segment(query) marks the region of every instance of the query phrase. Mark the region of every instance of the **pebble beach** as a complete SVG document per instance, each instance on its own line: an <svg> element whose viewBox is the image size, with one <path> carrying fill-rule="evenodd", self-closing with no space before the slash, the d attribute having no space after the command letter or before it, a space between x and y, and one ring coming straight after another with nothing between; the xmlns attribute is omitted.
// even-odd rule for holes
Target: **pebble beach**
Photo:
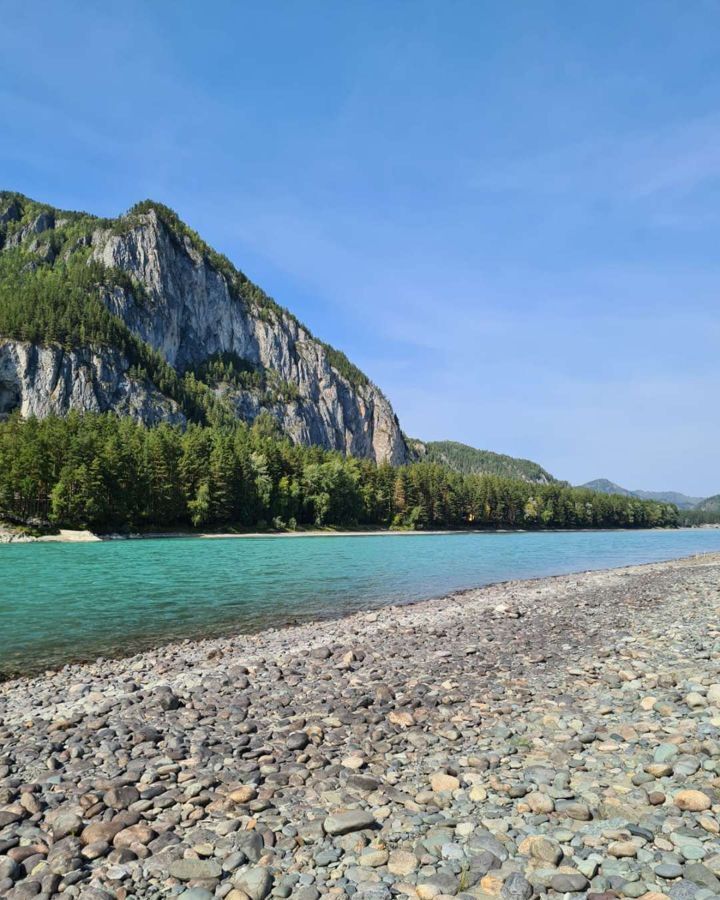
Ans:
<svg viewBox="0 0 720 900"><path fill-rule="evenodd" d="M103 660L0 684L0 898L77 897L86 900L181 897L185 900L289 898L493 898L525 900L541 896L707 900L720 896L720 553L678 561L496 585L434 600L258 634L175 644L121 660Z"/></svg>

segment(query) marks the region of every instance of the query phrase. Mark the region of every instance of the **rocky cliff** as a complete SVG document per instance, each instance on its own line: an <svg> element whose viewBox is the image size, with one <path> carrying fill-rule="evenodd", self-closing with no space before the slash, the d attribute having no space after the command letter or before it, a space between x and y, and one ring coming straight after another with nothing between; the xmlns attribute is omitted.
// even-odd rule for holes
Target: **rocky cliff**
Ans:
<svg viewBox="0 0 720 900"><path fill-rule="evenodd" d="M146 201L115 221L49 209L17 195L0 194L0 256L22 256L22 266L8 267L23 293L28 279L41 280L45 268L73 274L68 292L75 296L75 283L89 280L76 274L79 264L96 273L87 303L101 302L114 318L101 326L103 335L116 333L118 322L129 332L122 348L107 340L84 341L83 315L61 347L54 339L53 323L67 319L67 311L49 312L27 340L23 325L8 314L0 345L0 415L18 406L24 414L42 415L70 410L117 410L148 422L181 421L186 410L134 365L127 347L141 344L167 363L180 378L194 372L202 380L210 362L229 359L242 378L212 378L207 386L242 419L252 420L264 409L274 417L293 441L395 464L404 462L409 454L396 417L384 394L342 355L315 338L294 316L280 307L164 207ZM92 321L103 318L94 311Z"/></svg>
<svg viewBox="0 0 720 900"><path fill-rule="evenodd" d="M33 343L0 339L0 416L18 407L23 417L34 416L40 418L53 414L62 416L71 410L94 412L113 410L122 415L129 415L152 426L164 420L174 424L185 424L185 418L177 403L161 394L150 381L133 378L130 374L128 361L117 351L110 349L93 350L86 347L68 351L57 345L44 346Z"/></svg>

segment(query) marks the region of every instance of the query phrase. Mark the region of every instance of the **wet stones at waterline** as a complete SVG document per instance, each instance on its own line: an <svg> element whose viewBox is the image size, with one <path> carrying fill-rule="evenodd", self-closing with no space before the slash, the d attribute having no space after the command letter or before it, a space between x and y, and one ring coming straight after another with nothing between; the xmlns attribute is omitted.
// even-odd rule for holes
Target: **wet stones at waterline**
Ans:
<svg viewBox="0 0 720 900"><path fill-rule="evenodd" d="M529 900L535 896L714 900L720 889L720 557L699 557L692 560L492 587L439 600L257 635L169 646L125 660L103 661L0 686L0 898L73 897L88 900L147 898L258 900L265 898L493 898Z"/></svg>

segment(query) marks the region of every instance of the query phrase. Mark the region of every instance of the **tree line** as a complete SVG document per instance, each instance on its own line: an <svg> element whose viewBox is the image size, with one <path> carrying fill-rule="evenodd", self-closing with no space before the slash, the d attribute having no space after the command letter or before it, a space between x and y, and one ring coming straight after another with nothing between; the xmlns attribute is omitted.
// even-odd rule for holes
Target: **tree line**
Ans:
<svg viewBox="0 0 720 900"><path fill-rule="evenodd" d="M682 526L695 527L703 525L711 525L720 524L720 509L691 509L687 510L680 510L678 516L678 524Z"/></svg>
<svg viewBox="0 0 720 900"><path fill-rule="evenodd" d="M482 528L636 528L677 525L678 512L674 505L597 493L560 484L540 485L492 475L463 475L435 463L419 462L397 467L344 456L340 453L289 443L270 416L261 415L252 426L239 422L231 424L146 427L124 416L72 413L65 418L25 419L16 414L0 425L0 512L18 519L41 516L58 526L108 531L178 527L258 529L281 529L314 526L374 526L422 529Z"/></svg>

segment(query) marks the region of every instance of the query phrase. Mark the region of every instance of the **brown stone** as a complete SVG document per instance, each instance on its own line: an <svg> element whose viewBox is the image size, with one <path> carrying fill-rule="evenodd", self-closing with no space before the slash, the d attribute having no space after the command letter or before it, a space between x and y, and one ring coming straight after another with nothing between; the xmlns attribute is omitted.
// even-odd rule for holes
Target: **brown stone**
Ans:
<svg viewBox="0 0 720 900"><path fill-rule="evenodd" d="M674 795L673 800L674 804L680 809L686 811L699 812L707 810L711 807L711 799L704 793L697 790L682 790Z"/></svg>

